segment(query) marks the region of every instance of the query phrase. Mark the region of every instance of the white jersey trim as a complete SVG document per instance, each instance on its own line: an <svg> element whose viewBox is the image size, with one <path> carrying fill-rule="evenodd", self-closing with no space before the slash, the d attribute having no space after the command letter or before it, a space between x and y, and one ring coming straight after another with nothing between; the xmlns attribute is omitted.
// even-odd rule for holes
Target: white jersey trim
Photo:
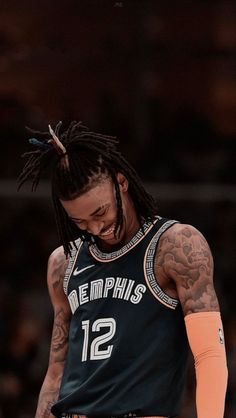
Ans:
<svg viewBox="0 0 236 418"><path fill-rule="evenodd" d="M89 245L89 249L91 254L96 260L104 262L108 262L113 261L118 258L119 258L134 248L147 234L152 228L154 225L161 217L157 216L154 222L148 222L144 223L143 228L143 232L141 228L138 231L129 242L120 249L116 251L108 253L103 253L105 252L100 251L96 244Z"/></svg>
<svg viewBox="0 0 236 418"><path fill-rule="evenodd" d="M68 287L71 275L74 268L75 263L77 259L77 256L83 243L83 242L79 237L75 242L76 245L75 245L71 251L71 255L69 259L68 265L65 273L63 285L64 291L67 296L68 294Z"/></svg>
<svg viewBox="0 0 236 418"><path fill-rule="evenodd" d="M154 262L157 245L162 234L170 227L179 221L169 220L164 223L153 237L148 246L145 253L144 260L144 276L149 289L156 299L167 307L173 309L175 309L179 303L178 299L173 298L166 294L161 288L158 284L154 272Z"/></svg>

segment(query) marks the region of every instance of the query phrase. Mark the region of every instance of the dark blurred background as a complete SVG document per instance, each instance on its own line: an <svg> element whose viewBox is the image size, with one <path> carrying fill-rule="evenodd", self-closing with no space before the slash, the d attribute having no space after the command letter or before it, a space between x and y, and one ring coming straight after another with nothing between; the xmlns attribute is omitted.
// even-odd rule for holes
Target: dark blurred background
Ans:
<svg viewBox="0 0 236 418"><path fill-rule="evenodd" d="M0 176L1 279L0 285L0 418L29 418L34 416L38 395L47 366L52 322L52 309L47 292L46 279L47 260L50 253L59 244L46 178L36 194L32 194L27 187L17 194L16 179L23 165L20 155L28 150L26 126L46 131L48 125L63 119L65 128L71 120L81 120L93 130L117 136L120 140L121 149L140 174L145 184L159 201L159 214L195 225L205 235L211 247L215 261L215 284L221 307L226 337L229 373L225 418L236 418L236 311L234 286L236 266L236 166L235 155L236 131L236 1L149 1L77 0L57 1L1 0L0 5ZM195 418L195 380L192 357L190 359L181 418Z"/></svg>

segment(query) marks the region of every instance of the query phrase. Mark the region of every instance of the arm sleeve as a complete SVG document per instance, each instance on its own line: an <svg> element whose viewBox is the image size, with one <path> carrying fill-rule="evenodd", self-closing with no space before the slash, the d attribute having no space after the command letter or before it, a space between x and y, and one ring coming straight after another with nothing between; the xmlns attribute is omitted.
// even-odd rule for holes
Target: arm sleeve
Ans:
<svg viewBox="0 0 236 418"><path fill-rule="evenodd" d="M228 375L224 339L223 329L220 312L201 312L187 315L185 319L186 328L189 342L195 361L196 379L196 396L197 418L223 418L224 414L225 399Z"/></svg>

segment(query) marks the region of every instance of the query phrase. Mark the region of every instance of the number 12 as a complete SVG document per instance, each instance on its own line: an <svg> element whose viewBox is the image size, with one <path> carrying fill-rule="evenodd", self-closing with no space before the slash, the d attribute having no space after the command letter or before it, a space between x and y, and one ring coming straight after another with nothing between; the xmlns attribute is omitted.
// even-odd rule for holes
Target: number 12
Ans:
<svg viewBox="0 0 236 418"><path fill-rule="evenodd" d="M112 318L100 318L95 321L92 325L92 332L97 332L101 330L101 328L109 328L108 332L105 333L94 338L91 344L90 349L90 353L89 360L100 360L108 358L111 356L113 345L108 345L106 349L101 349L100 346L111 340L115 334L116 330L116 321ZM90 324L90 320L83 320L82 323L82 328L84 332L84 339L82 351L82 362L87 361L88 355L89 334Z"/></svg>

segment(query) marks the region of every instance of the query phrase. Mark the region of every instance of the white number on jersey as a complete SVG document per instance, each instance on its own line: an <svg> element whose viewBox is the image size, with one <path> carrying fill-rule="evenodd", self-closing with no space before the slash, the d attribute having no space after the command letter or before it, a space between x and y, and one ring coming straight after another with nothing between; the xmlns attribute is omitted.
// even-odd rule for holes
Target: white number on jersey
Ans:
<svg viewBox="0 0 236 418"><path fill-rule="evenodd" d="M103 349L99 347L112 339L115 334L116 330L116 322L114 318L100 318L95 321L92 325L92 333L100 331L103 328L109 328L109 330L101 335L94 338L91 344L90 348L89 359L92 360L100 360L108 358L111 356L113 345L107 345L107 347ZM82 323L82 328L84 332L84 339L82 353L82 362L87 361L89 348L88 345L89 340L90 324L90 320L83 320Z"/></svg>

